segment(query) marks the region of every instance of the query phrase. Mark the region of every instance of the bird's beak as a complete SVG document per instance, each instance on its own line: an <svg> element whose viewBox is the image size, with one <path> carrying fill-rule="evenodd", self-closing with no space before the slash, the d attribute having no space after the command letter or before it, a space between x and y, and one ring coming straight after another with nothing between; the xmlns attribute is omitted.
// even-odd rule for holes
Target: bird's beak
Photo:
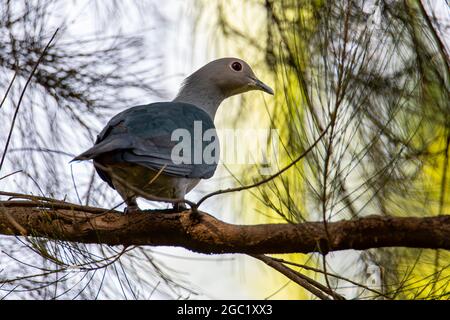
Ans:
<svg viewBox="0 0 450 320"><path fill-rule="evenodd" d="M274 92L272 88L271 88L267 85L258 79L256 78L252 78L252 83L255 88L256 89L261 90L269 94L274 95Z"/></svg>

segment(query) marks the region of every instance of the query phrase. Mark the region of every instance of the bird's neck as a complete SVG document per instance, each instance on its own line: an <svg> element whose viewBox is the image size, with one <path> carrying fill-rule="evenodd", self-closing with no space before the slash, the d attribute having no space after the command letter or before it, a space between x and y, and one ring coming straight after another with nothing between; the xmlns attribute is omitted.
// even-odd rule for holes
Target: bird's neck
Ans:
<svg viewBox="0 0 450 320"><path fill-rule="evenodd" d="M217 111L220 104L226 97L219 89L212 86L207 83L203 85L199 84L193 86L187 83L180 91L173 101L176 102L182 102L192 104L203 110L208 113L213 120L214 120Z"/></svg>

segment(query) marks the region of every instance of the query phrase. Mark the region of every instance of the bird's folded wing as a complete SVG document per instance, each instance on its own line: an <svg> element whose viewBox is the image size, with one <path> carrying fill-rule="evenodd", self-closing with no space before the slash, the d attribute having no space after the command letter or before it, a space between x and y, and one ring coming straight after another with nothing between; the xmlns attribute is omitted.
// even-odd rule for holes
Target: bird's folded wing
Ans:
<svg viewBox="0 0 450 320"><path fill-rule="evenodd" d="M166 174L190 178L211 178L217 166L217 162L210 164L204 162L196 163L191 162L185 163L174 163L172 156L173 147L180 142L172 139L173 132L178 129L190 134L192 139L201 140L202 150L206 145L201 136L194 137L194 126L200 127L202 136L206 130L215 130L213 121L206 112L190 104L167 102L135 107L118 114L112 119L99 135L95 145L85 152L78 156L73 160L80 160L95 159L100 156L107 157L109 162L128 163L141 165L156 171L162 170ZM192 149L196 142L192 141L190 145ZM217 146L216 151L218 156L219 149Z"/></svg>

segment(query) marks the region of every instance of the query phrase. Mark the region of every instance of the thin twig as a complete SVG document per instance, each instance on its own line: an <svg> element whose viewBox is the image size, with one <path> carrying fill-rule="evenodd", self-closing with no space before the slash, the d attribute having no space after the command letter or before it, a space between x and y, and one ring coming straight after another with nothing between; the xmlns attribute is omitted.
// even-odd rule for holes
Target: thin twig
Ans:
<svg viewBox="0 0 450 320"><path fill-rule="evenodd" d="M0 177L0 180L2 180L13 175L18 174L16 173L20 173L24 170L17 170L13 172L6 175L2 177Z"/></svg>
<svg viewBox="0 0 450 320"><path fill-rule="evenodd" d="M326 273L331 277L348 282L364 289L370 291L383 297L388 299L392 299L390 297L377 290L371 288L362 284L345 277L332 273ZM272 257L272 259L281 263L288 264L288 265L297 266L297 267L316 272L323 274L325 273L323 270L306 265L293 262L285 260L280 258L276 258Z"/></svg>
<svg viewBox="0 0 450 320"><path fill-rule="evenodd" d="M253 257L263 262L281 273L311 293L317 297L322 300L331 300L328 296L311 284L306 280L298 275L295 271L276 261L267 256L263 255L250 255Z"/></svg>
<svg viewBox="0 0 450 320"><path fill-rule="evenodd" d="M196 203L197 207L206 200L216 195L234 192L237 192L254 188L264 184L276 178L292 167L307 155L320 141L324 136L330 127L331 123L326 127L315 141L303 152L295 159L288 165L273 175L252 184L244 186L233 188L223 189L207 194Z"/></svg>
<svg viewBox="0 0 450 320"><path fill-rule="evenodd" d="M16 72L13 77L9 84L7 89L2 100L0 104L0 109L1 109L4 103L5 102L10 90L11 89L14 82L17 76L17 72Z"/></svg>

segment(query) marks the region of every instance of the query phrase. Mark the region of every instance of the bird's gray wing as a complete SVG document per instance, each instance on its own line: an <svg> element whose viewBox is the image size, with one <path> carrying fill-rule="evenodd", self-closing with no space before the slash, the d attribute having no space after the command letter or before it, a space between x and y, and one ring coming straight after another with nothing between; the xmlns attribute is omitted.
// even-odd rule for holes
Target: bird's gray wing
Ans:
<svg viewBox="0 0 450 320"><path fill-rule="evenodd" d="M94 146L78 156L73 160L80 160L95 159L101 155L111 161L138 164L169 175L190 178L209 178L214 174L219 156L219 148L217 136L212 137L211 141L203 141L203 136L206 131L216 133L213 121L206 112L195 106L190 104L174 102L166 102L134 107L124 111L113 117L104 129L100 133ZM182 139L182 135L177 137L181 140L173 140L172 135L177 128L182 133L192 138L183 152L184 160L188 159L187 155L191 155L190 160L180 163L180 159L174 162L172 155L174 148ZM202 152L211 143L215 144L213 155L215 161L204 161L203 157L198 162L198 151ZM100 176L111 185L110 180L105 172L99 172Z"/></svg>

